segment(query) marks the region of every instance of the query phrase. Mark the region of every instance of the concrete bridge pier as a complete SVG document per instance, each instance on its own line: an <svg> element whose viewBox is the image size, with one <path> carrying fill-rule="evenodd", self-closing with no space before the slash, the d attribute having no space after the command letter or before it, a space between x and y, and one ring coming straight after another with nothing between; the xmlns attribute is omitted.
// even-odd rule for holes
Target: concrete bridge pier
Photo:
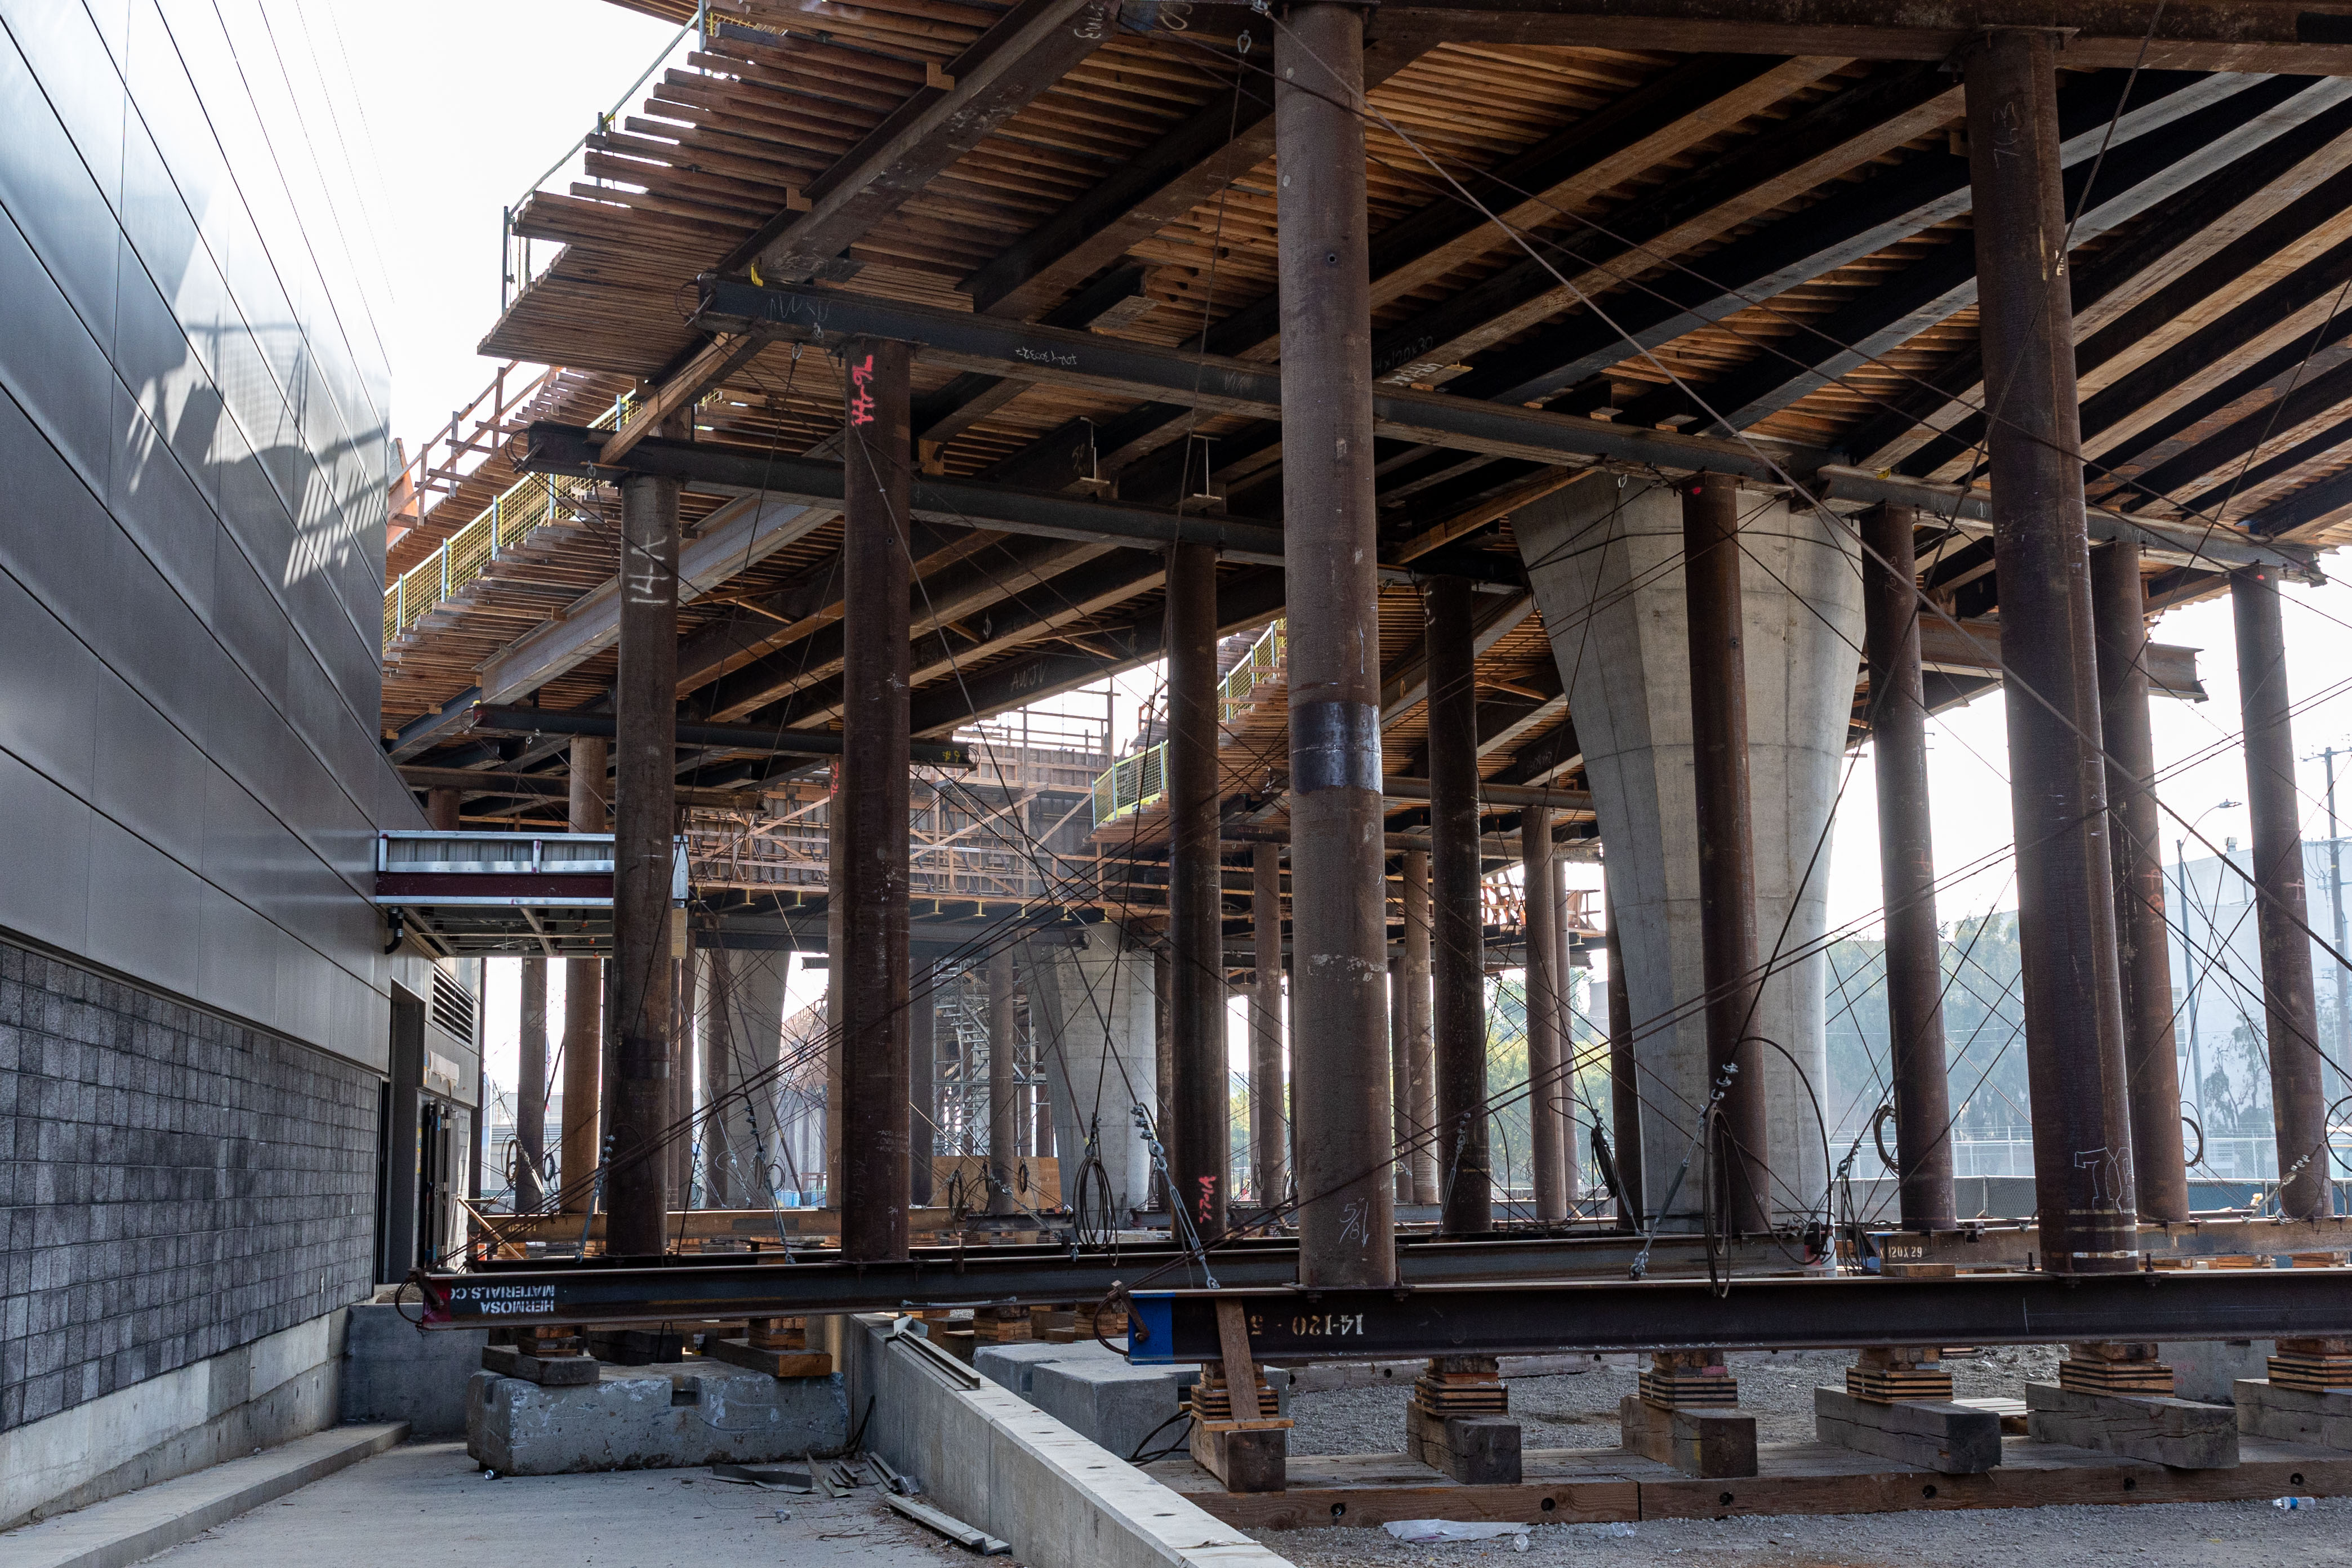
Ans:
<svg viewBox="0 0 2352 1568"><path fill-rule="evenodd" d="M1132 1105L1158 1110L1155 959L1150 949L1127 947L1121 926L1108 921L1068 931L1057 930L1034 936L1027 942L1034 1026L1043 1056L1066 1199L1076 1197L1074 1185L1085 1157L1089 1123L1096 1122L1116 1215L1149 1202L1152 1190L1150 1154L1132 1121Z"/></svg>
<svg viewBox="0 0 2352 1568"><path fill-rule="evenodd" d="M1629 994L1643 1128L1642 1188L1654 1211L1691 1146L1709 1093L1696 815L1682 499L1674 488L1599 472L1515 513L1515 528L1576 720L1605 848ZM1786 1220L1817 1205L1828 1179L1823 1131L1814 1104L1825 1079L1824 960L1775 958L1808 950L1824 931L1831 817L1864 641L1864 604L1857 547L1843 527L1757 491L1739 492L1738 522L1759 956L1769 971L1752 1031L1763 1037L1769 1211ZM1669 1209L1668 1229L1695 1226L1705 1192L1696 1162Z"/></svg>

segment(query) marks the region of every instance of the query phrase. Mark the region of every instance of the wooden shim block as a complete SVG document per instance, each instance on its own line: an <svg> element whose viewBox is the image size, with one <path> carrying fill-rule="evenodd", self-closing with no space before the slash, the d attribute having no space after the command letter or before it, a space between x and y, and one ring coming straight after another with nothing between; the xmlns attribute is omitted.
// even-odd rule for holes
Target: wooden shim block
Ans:
<svg viewBox="0 0 2352 1568"><path fill-rule="evenodd" d="M746 1339L706 1340L704 1356L781 1378L831 1376L834 1360L829 1353L793 1349L770 1349L751 1344Z"/></svg>
<svg viewBox="0 0 2352 1568"><path fill-rule="evenodd" d="M530 1355L509 1347L486 1346L481 1353L483 1370L552 1387L593 1385L600 1380L600 1364L594 1358L584 1355L543 1357Z"/></svg>
<svg viewBox="0 0 2352 1568"><path fill-rule="evenodd" d="M1278 1492L1285 1489L1287 1420L1274 1424L1239 1425L1194 1421L1189 1447L1194 1460L1221 1481L1229 1493Z"/></svg>
<svg viewBox="0 0 2352 1568"><path fill-rule="evenodd" d="M2026 1385L2030 1435L2037 1441L2064 1444L2187 1469L2233 1468L2240 1460L2235 1413L2228 1406L2200 1404L2170 1397L2093 1394L2033 1381Z"/></svg>
<svg viewBox="0 0 2352 1568"><path fill-rule="evenodd" d="M2002 1435L2022 1436L2027 1436L2029 1411L2023 1400L1995 1396L1958 1397L1949 1402L1968 1408L1991 1413L1999 1419Z"/></svg>
<svg viewBox="0 0 2352 1568"><path fill-rule="evenodd" d="M1993 1468L2001 1458L2001 1420L1996 1414L1946 1402L1909 1401L1885 1403L1860 1398L1842 1389L1820 1387L1815 1394L1816 1434L1822 1441L1948 1475L1979 1474Z"/></svg>
<svg viewBox="0 0 2352 1568"><path fill-rule="evenodd" d="M1407 1453L1462 1484L1481 1486L1518 1485L1522 1479L1521 1427L1505 1415L1440 1415L1409 1403L1406 1415Z"/></svg>
<svg viewBox="0 0 2352 1568"><path fill-rule="evenodd" d="M1630 1394L1621 1400L1621 1424L1624 1448L1700 1479L1750 1477L1757 1474L1756 1418L1740 1411L1709 1408L1665 1410Z"/></svg>
<svg viewBox="0 0 2352 1568"><path fill-rule="evenodd" d="M2232 1384L2238 1427L2242 1435L2352 1451L2352 1392L2316 1393L2284 1386L2269 1379L2241 1379Z"/></svg>

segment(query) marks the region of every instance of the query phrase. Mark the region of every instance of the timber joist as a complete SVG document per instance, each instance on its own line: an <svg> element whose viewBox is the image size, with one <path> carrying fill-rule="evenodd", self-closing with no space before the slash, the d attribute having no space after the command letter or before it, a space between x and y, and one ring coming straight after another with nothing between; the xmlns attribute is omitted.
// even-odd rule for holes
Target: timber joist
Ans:
<svg viewBox="0 0 2352 1568"><path fill-rule="evenodd" d="M1168 541L1217 549L1220 633L1254 632L1284 611L1280 368L1270 76L1278 23L1241 5L887 0L854 7L725 0L694 50L591 140L586 180L530 198L516 230L564 244L489 332L485 350L564 366L583 389L496 471L680 477L693 576L681 594L681 719L825 732L840 719L840 340L866 332L914 344L915 510L936 552L917 563L914 728L925 735L1160 657ZM1961 88L1944 64L1983 28L2045 22L2015 0L1940 0L1890 8L1856 0L1421 0L1379 7L1366 42L1367 188L1382 557L1382 745L1398 777L1426 774L1426 685L1414 682L1421 576L1482 578L1497 613L1521 590L1513 512L1588 476L1722 473L1852 512L1886 501L1919 510L1923 580L1979 631L1996 623ZM2058 93L2094 536L2140 545L2155 608L2215 592L2240 565L2312 577L2316 550L2352 532L2352 331L2330 305L2352 259L2352 9L2112 0L2069 12ZM591 501L581 521L518 550L400 637L385 695L404 761L530 771L552 754L461 759L473 701L593 710L613 681L611 521ZM1481 776L1502 784L1578 784L1583 761L1541 617L1528 605L1479 653ZM1931 698L1965 696L1998 676L1987 637L1955 632L1932 661ZM631 383L640 407L614 436L585 426ZM2162 689L2196 692L2194 663L2159 649ZM691 442L651 438L663 415L691 409ZM1284 744L1271 711L1247 745L1276 761ZM1244 826L1280 831L1279 805Z"/></svg>

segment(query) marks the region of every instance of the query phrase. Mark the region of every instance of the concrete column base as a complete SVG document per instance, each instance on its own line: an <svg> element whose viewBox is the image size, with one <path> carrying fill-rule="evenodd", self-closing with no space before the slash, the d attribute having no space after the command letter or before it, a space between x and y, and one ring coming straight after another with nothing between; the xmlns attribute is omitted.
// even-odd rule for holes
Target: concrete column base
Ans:
<svg viewBox="0 0 2352 1568"><path fill-rule="evenodd" d="M783 1380L758 1373L678 1368L606 1369L593 1384L554 1388L487 1372L475 1373L467 1388L467 1454L500 1474L536 1475L774 1461L840 1447L848 1438L848 1402L840 1376Z"/></svg>

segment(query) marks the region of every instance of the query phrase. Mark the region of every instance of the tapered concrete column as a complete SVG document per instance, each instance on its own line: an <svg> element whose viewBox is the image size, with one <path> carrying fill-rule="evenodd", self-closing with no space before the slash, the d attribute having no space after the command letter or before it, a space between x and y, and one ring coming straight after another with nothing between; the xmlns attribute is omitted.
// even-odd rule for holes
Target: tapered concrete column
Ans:
<svg viewBox="0 0 2352 1568"><path fill-rule="evenodd" d="M1759 963L1742 585L1740 497L1736 482L1727 476L1700 474L1681 485L1695 765L1694 770L1706 1027L1710 1080L1724 1087L1709 1154L1717 1185L1717 1210L1727 1233L1757 1234L1770 1226L1770 1186L1762 1037L1758 1033L1762 982Z"/></svg>
<svg viewBox="0 0 2352 1568"><path fill-rule="evenodd" d="M549 1047L548 1019L548 958L536 955L521 959L516 1131L517 1152L514 1206L518 1213L537 1209L544 1200L541 1173L545 1152L545 1110L548 1094Z"/></svg>
<svg viewBox="0 0 2352 1568"><path fill-rule="evenodd" d="M2091 575L2110 816L2110 830L2137 1210L2143 1220L2186 1222L2190 1213L2182 1130L2160 814L2153 783L2155 768L2149 714L2150 680L2146 663L2146 597L2137 543L2119 541L2091 553Z"/></svg>
<svg viewBox="0 0 2352 1568"><path fill-rule="evenodd" d="M588 1210L595 1194L594 1173L601 1158L601 1101L604 1057L602 1018L604 960L575 956L565 959L560 1152L561 1207L572 1213ZM606 799L607 742L602 738L573 739L569 747L569 830L574 833L607 832Z"/></svg>
<svg viewBox="0 0 2352 1568"><path fill-rule="evenodd" d="M1957 57L1965 79L1987 406L2000 410L1989 433L2022 964L2023 1003L2043 1266L2055 1272L2113 1272L2137 1267L2136 1199L2105 767L2085 525L2070 279L2062 247L2067 222L2060 169L2053 34L2019 29L1989 32Z"/></svg>
<svg viewBox="0 0 2352 1568"><path fill-rule="evenodd" d="M2237 647L2268 1052L2284 1215L2295 1218L2324 1216L2332 1212L2331 1173L2316 1016L2287 668L2276 577L2266 569L2247 568L2231 574L2231 598Z"/></svg>
<svg viewBox="0 0 2352 1568"><path fill-rule="evenodd" d="M1567 1217L1570 1120L1565 1110L1570 1090L1563 1073L1564 978L1559 967L1559 911L1549 809L1539 805L1522 809L1521 819L1525 964L1525 998L1528 1029L1533 1188L1538 1219L1550 1221Z"/></svg>
<svg viewBox="0 0 2352 1568"><path fill-rule="evenodd" d="M908 345L898 342L854 338L845 349L845 432L844 733L831 899L840 906L842 929L829 977L841 1000L842 1100L838 1110L843 1258L860 1262L908 1256L909 1112L907 1098L908 956L910 464Z"/></svg>
<svg viewBox="0 0 2352 1568"><path fill-rule="evenodd" d="M1218 819L1220 806L1214 555L1206 546L1175 545L1169 550L1167 615L1168 730L1166 780L1170 832L1169 934L1172 948L1172 1039L1175 1077L1175 1158L1171 1168L1192 1224L1203 1238L1219 1234L1226 1227L1229 1157L1224 968Z"/></svg>
<svg viewBox="0 0 2352 1568"><path fill-rule="evenodd" d="M706 1095L699 1133L704 1168L704 1191L708 1206L723 1210L749 1206L754 1200L753 1184L741 1179L754 1158L749 1124L735 1093L738 1066L743 1056L735 1038L733 1011L733 955L725 948L713 948L705 952L701 969L701 1015Z"/></svg>
<svg viewBox="0 0 2352 1568"><path fill-rule="evenodd" d="M1154 1198L1148 1147L1134 1124L1133 1107L1156 1108L1159 1093L1156 957L1120 924L1106 921L1071 932L1053 931L1033 938L1025 947L1033 1027L1047 1079L1056 1150L1063 1165L1066 1200L1091 1142L1109 1183L1111 1212L1119 1216Z"/></svg>
<svg viewBox="0 0 2352 1568"><path fill-rule="evenodd" d="M669 1159L667 1175L671 1206L678 1210L693 1206L694 1165L696 1152L696 1096L700 1078L694 1005L698 968L689 947L687 957L673 961L671 1004L672 1068L666 1134Z"/></svg>
<svg viewBox="0 0 2352 1568"><path fill-rule="evenodd" d="M1161 1159L1166 1167L1153 1198L1164 1205L1169 1201L1168 1184L1172 1182L1176 1158L1177 1096L1173 1025L1175 980L1172 952L1164 937L1154 950L1154 1008L1155 1090L1152 1103L1156 1134L1161 1145Z"/></svg>
<svg viewBox="0 0 2352 1568"><path fill-rule="evenodd" d="M1406 851L1402 858L1402 945L1405 1024L1411 1094L1409 1121L1412 1135L1408 1161L1412 1184L1412 1203L1422 1206L1439 1203L1439 1163L1434 1128L1436 1121L1434 1040L1431 1026L1431 921L1428 852L1417 849Z"/></svg>
<svg viewBox="0 0 2352 1568"><path fill-rule="evenodd" d="M1283 933L1281 849L1276 843L1259 843L1254 849L1253 917L1255 968L1251 997L1252 1044L1250 1103L1254 1185L1260 1207L1280 1203L1287 1185L1288 1130L1284 1098L1284 1031L1281 1004Z"/></svg>
<svg viewBox="0 0 2352 1568"><path fill-rule="evenodd" d="M675 792L678 511L678 480L632 474L622 481L622 597L615 687L614 1015L611 1025L615 1076L608 1085L613 1150L607 1181L609 1252L616 1256L654 1256L665 1250L671 1174L664 1134L672 1118L672 1018L671 889L677 812Z"/></svg>
<svg viewBox="0 0 2352 1568"><path fill-rule="evenodd" d="M1276 139L1280 169L1277 195L1291 749L1294 992L1301 1279L1305 1284L1380 1286L1393 1282L1391 1114L1385 1044L1377 531L1373 495L1367 189L1362 102L1363 15L1351 7L1312 2L1294 6L1276 42Z"/></svg>
<svg viewBox="0 0 2352 1568"><path fill-rule="evenodd" d="M1611 943L1606 983L1613 1168L1618 1180L1619 1229L1635 1232L1646 1223L1643 1121L1629 986L1621 948L1614 897L1604 886L1604 918Z"/></svg>
<svg viewBox="0 0 2352 1568"><path fill-rule="evenodd" d="M1405 963L1401 951L1388 958L1391 1108L1394 1145L1399 1153L1392 1172L1396 1203L1405 1205L1412 1202L1411 1150L1414 1137L1410 1114L1412 1087L1411 1073L1411 1038L1406 1003Z"/></svg>
<svg viewBox="0 0 2352 1568"><path fill-rule="evenodd" d="M1429 689L1428 719L1431 794L1433 953L1432 1019L1436 1058L1437 1142L1443 1233L1459 1235L1491 1230L1493 1187L1489 1146L1476 749L1475 661L1469 585L1460 578L1440 577L1424 585Z"/></svg>
<svg viewBox="0 0 2352 1568"><path fill-rule="evenodd" d="M1711 1080L1700 1002L1703 995L1687 604L1681 568L1682 499L1675 488L1597 474L1514 513L1514 527L1568 693L1595 802L1614 908L1610 959L1625 973L1642 1107L1643 1193L1659 1205L1692 1142ZM1841 776L1864 621L1855 544L1843 525L1760 494L1742 496L1741 649L1744 655L1758 931L1770 965L1751 1031L1783 1049L1763 1048L1769 1154L1777 1218L1796 1221L1828 1184L1821 1120L1806 1084L1826 1081L1823 937L1830 858L1830 814ZM1696 1180L1684 1183L1664 1228L1695 1226L1703 1195Z"/></svg>
<svg viewBox="0 0 2352 1568"><path fill-rule="evenodd" d="M1010 946L1002 946L989 955L986 966L988 1029L989 1192L988 1212L1003 1215L1019 1212L1013 1194L1019 1160L1019 1120L1014 963Z"/></svg>
<svg viewBox="0 0 2352 1568"><path fill-rule="evenodd" d="M1864 516L1863 530L1870 722L1877 796L1893 1092L1898 1144L1900 1220L1906 1230L1949 1228L1956 1223L1946 1040L1942 1025L1941 935L1937 921L1926 752L1926 711L1920 658L1914 509L1886 505Z"/></svg>

